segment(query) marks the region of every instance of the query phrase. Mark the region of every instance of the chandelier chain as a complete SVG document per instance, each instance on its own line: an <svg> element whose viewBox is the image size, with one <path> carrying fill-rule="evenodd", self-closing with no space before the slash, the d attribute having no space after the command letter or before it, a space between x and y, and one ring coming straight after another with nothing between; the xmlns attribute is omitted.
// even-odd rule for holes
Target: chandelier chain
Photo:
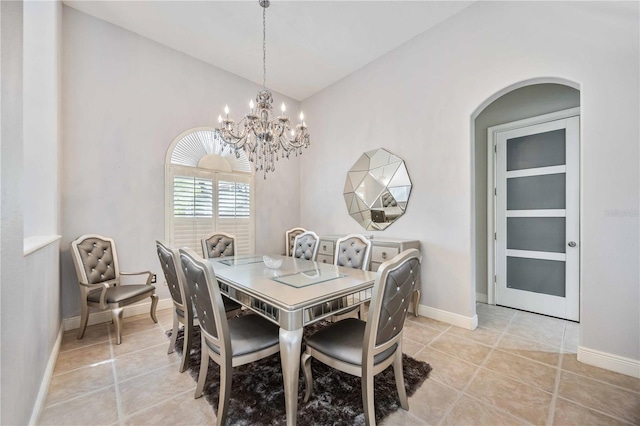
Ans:
<svg viewBox="0 0 640 426"><path fill-rule="evenodd" d="M267 74L266 67L266 7L263 7L263 89L266 89L266 72Z"/></svg>

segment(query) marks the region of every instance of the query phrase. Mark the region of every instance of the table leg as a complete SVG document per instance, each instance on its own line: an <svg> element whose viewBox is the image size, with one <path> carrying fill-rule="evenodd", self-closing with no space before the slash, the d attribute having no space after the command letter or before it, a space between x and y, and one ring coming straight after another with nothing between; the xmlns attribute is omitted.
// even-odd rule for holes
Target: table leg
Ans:
<svg viewBox="0 0 640 426"><path fill-rule="evenodd" d="M286 422L288 426L292 426L296 425L297 415L298 384L300 359L303 330L302 328L295 330L285 330L280 327L279 335L281 360L282 366L284 386L286 415Z"/></svg>

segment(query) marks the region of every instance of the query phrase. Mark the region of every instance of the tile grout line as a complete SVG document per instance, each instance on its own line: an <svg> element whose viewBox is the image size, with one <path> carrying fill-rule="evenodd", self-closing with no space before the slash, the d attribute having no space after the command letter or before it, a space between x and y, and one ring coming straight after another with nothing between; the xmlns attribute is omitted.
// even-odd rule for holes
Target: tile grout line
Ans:
<svg viewBox="0 0 640 426"><path fill-rule="evenodd" d="M596 412L604 416L621 422L629 425L633 425L635 424L629 421L613 415L602 411L593 407L590 407L576 401L571 400L566 397L560 396L558 396L558 398L586 409L592 411Z"/></svg>
<svg viewBox="0 0 640 426"><path fill-rule="evenodd" d="M437 424L442 425L444 420L449 416L453 409L458 403L462 398L463 396L468 395L466 392L469 387L474 380L485 365L497 346L503 335L504 330L500 335L496 341L491 347L489 352L481 364L477 368L465 386L460 390L458 395L452 403L447 408L440 419ZM506 330L516 316L516 313L509 321L505 330ZM498 408L491 405L493 409L494 408Z"/></svg>
<svg viewBox="0 0 640 426"><path fill-rule="evenodd" d="M547 421L547 425L550 426L554 423L556 403L559 389L562 370L563 354L564 342L566 335L566 320L563 329L563 335L562 340L560 346L560 350L558 363L557 367L556 375L550 408Z"/></svg>
<svg viewBox="0 0 640 426"><path fill-rule="evenodd" d="M194 383L194 389L189 389L184 391L155 402L154 404L146 406L128 415L128 417L132 417L152 408L157 407L163 404L172 399L177 398L188 393L193 393L196 386ZM213 412L213 405L212 407L212 412L215 418L215 412ZM204 401L209 405L208 401Z"/></svg>
<svg viewBox="0 0 640 426"><path fill-rule="evenodd" d="M124 426L124 414L122 404L122 399L120 393L116 365L115 355L113 345L113 341L111 331L111 327L108 327L108 332L110 348L111 358L113 360L112 365L112 370L114 382L114 387L116 398L116 403L118 415L118 423L120 426Z"/></svg>

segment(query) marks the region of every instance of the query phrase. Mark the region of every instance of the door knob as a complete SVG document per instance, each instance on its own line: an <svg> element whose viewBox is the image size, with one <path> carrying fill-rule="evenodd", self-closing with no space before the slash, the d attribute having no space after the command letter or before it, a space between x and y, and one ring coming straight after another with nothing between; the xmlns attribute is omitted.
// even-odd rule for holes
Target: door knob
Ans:
<svg viewBox="0 0 640 426"><path fill-rule="evenodd" d="M568 244L569 247L576 247L576 242L572 241L571 240Z"/></svg>

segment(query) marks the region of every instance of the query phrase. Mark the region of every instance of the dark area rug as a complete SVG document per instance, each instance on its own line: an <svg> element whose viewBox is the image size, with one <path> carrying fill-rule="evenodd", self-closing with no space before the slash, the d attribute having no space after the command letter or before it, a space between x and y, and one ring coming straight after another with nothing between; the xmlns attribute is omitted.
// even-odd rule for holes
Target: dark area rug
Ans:
<svg viewBox="0 0 640 426"><path fill-rule="evenodd" d="M236 425L286 425L283 382L280 357L279 353L257 362L237 367L233 369L230 403L227 424ZM298 388L298 425L365 425L361 396L361 379L331 368L312 358L313 384L313 392L308 403L302 401L304 393L304 379L301 370ZM375 376L375 420L379 422L386 416L400 408L392 366ZM411 396L427 378L431 370L430 365L403 354L403 368L407 395ZM209 359L209 369L203 395L217 413L219 393L219 366ZM197 381L200 362L200 328L196 326L189 362L189 373ZM329 322L323 321L305 328L304 338ZM181 355L183 342L183 328L178 331L175 349ZM171 329L165 333L171 337Z"/></svg>

